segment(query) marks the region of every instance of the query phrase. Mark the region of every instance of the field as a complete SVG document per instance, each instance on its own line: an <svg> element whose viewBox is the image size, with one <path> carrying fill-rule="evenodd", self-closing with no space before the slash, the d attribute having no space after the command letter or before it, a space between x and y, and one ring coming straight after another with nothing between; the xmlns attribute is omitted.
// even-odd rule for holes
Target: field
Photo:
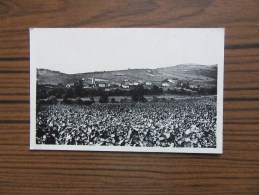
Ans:
<svg viewBox="0 0 259 195"><path fill-rule="evenodd" d="M67 105L59 103L54 105L40 105L37 110L36 131L36 144L74 145L128 146L141 147L189 147L212 148L216 148L216 97L206 97L182 99L176 99L175 101L136 103L95 103L90 106L82 105Z"/></svg>
<svg viewBox="0 0 259 195"><path fill-rule="evenodd" d="M200 96L192 96L176 95L169 95L165 94L167 95L155 95L155 96L158 100L167 99L165 100L169 101L173 99L177 100L184 99L198 99L202 97ZM120 100L125 98L126 99L130 101L131 99L131 97L129 96L109 96L109 100L110 102L113 97L117 102L120 102ZM148 102L152 101L154 96L152 95L144 95L144 98L146 98ZM93 96L95 102L98 102L100 97L101 96ZM209 98L216 98L216 95L210 95L206 97ZM90 98L80 98L83 100L87 100ZM62 101L62 99L59 99L59 101Z"/></svg>

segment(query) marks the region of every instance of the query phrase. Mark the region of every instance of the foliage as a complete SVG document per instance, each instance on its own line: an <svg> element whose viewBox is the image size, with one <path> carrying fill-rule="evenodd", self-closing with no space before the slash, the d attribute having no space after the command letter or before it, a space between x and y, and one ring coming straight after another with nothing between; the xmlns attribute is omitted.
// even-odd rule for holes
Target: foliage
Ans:
<svg viewBox="0 0 259 195"><path fill-rule="evenodd" d="M107 103L108 101L108 97L107 93L103 92L100 96L99 101L99 103Z"/></svg>
<svg viewBox="0 0 259 195"><path fill-rule="evenodd" d="M75 103L79 104L83 104L83 100L79 97L78 96L75 100Z"/></svg>
<svg viewBox="0 0 259 195"><path fill-rule="evenodd" d="M41 103L50 104L57 104L58 102L56 96L55 96L51 95L53 96L48 97L47 100L44 100L46 101Z"/></svg>
<svg viewBox="0 0 259 195"><path fill-rule="evenodd" d="M74 83L75 92L76 96L81 97L83 89L83 81L82 80L78 80L78 81Z"/></svg>
<svg viewBox="0 0 259 195"><path fill-rule="evenodd" d="M144 94L145 90L144 91L143 85L139 85L131 91L132 96L132 100L135 102L147 102L147 100L148 99L144 98Z"/></svg>
<svg viewBox="0 0 259 195"><path fill-rule="evenodd" d="M112 98L111 101L111 103L115 103L116 102L115 98Z"/></svg>

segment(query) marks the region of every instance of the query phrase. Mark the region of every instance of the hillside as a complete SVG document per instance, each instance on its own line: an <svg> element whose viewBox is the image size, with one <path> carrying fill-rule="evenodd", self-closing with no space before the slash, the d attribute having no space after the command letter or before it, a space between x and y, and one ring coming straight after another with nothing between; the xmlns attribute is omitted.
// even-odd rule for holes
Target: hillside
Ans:
<svg viewBox="0 0 259 195"><path fill-rule="evenodd" d="M132 69L112 71L95 72L72 74L67 74L56 71L54 71L43 69L37 69L37 77L39 84L49 84L56 85L59 83L66 84L75 82L76 80L84 78L84 79L89 80L93 77L104 80L107 82L122 82L127 79L131 81L150 81L154 83L160 83L166 79L170 79L190 81L195 84L209 84L216 83L217 73L217 65L209 65L184 64L180 65L161 68L153 69Z"/></svg>
<svg viewBox="0 0 259 195"><path fill-rule="evenodd" d="M37 79L39 84L47 84L56 85L60 83L66 84L69 83L74 82L74 79L71 75L63 73L56 71L54 71L46 69L37 69Z"/></svg>

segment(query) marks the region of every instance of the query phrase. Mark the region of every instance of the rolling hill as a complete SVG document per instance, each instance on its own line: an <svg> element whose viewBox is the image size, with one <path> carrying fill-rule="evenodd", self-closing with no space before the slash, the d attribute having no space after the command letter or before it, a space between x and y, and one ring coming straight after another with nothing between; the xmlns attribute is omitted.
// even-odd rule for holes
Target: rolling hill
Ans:
<svg viewBox="0 0 259 195"><path fill-rule="evenodd" d="M207 85L216 84L217 76L217 65L209 65L187 64L182 64L180 65L160 68L154 69L132 69L111 71L95 72L82 73L74 74L67 74L56 71L49 70L45 69L37 69L37 79L39 84L49 84L56 85L59 83L66 84L75 82L80 79L85 78L83 79L90 80L93 76L97 79L105 80L107 82L122 82L126 79L132 81L138 81L140 80L145 82L150 81L154 83L160 83L167 79L171 79L188 81L194 84Z"/></svg>

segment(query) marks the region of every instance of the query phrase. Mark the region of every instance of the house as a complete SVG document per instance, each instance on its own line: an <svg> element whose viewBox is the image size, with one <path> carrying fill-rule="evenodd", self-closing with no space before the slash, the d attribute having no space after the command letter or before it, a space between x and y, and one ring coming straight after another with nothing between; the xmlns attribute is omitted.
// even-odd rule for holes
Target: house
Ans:
<svg viewBox="0 0 259 195"><path fill-rule="evenodd" d="M152 83L148 81L149 82L144 83L147 85L152 85Z"/></svg>
<svg viewBox="0 0 259 195"><path fill-rule="evenodd" d="M125 89L129 89L129 85L122 85L122 88Z"/></svg>
<svg viewBox="0 0 259 195"><path fill-rule="evenodd" d="M134 85L129 81L124 81L126 82L123 84L128 85L130 86L131 85Z"/></svg>
<svg viewBox="0 0 259 195"><path fill-rule="evenodd" d="M122 85L119 83L114 83L114 86L120 87Z"/></svg>
<svg viewBox="0 0 259 195"><path fill-rule="evenodd" d="M190 85L189 87L192 89L197 90L201 87L198 85Z"/></svg>
<svg viewBox="0 0 259 195"><path fill-rule="evenodd" d="M162 83L162 86L165 87L170 87L170 84L168 83Z"/></svg>
<svg viewBox="0 0 259 195"><path fill-rule="evenodd" d="M121 84L119 83L114 82L107 84L107 87L113 88L116 87L121 87Z"/></svg>
<svg viewBox="0 0 259 195"><path fill-rule="evenodd" d="M172 79L168 79L168 82L172 83L176 83L177 81Z"/></svg>
<svg viewBox="0 0 259 195"><path fill-rule="evenodd" d="M106 84L104 83L99 83L98 86L101 87L106 87Z"/></svg>
<svg viewBox="0 0 259 195"><path fill-rule="evenodd" d="M183 89L180 87L175 87L176 92L177 91L181 91Z"/></svg>
<svg viewBox="0 0 259 195"><path fill-rule="evenodd" d="M190 89L188 89L184 88L183 90L186 92L191 92L189 93L194 92Z"/></svg>
<svg viewBox="0 0 259 195"><path fill-rule="evenodd" d="M70 88L70 87L74 86L74 83L69 83L71 84L66 84L66 88Z"/></svg>

